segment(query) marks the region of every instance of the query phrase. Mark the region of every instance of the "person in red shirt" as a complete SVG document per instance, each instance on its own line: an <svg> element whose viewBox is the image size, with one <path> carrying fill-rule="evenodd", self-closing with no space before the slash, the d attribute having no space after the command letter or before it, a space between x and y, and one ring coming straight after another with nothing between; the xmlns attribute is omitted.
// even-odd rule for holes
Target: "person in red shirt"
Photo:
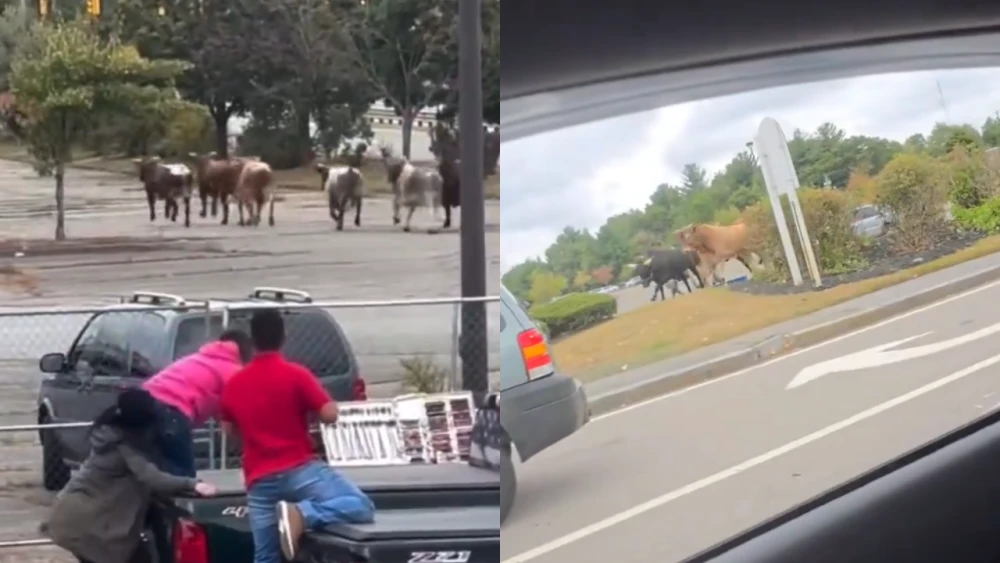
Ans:
<svg viewBox="0 0 1000 563"><path fill-rule="evenodd" d="M249 363L226 382L222 393L221 416L226 432L241 440L243 474L248 493L249 518L255 546L254 563L280 563L282 552L290 562L296 557L300 538L305 531L336 523L370 523L374 521L374 504L359 488L326 463L316 459L309 430L310 419L314 417L325 423L335 423L338 416L338 408L315 376L302 366L285 359L280 352L285 340L284 320L277 310L265 309L253 313L250 327L256 355Z"/></svg>

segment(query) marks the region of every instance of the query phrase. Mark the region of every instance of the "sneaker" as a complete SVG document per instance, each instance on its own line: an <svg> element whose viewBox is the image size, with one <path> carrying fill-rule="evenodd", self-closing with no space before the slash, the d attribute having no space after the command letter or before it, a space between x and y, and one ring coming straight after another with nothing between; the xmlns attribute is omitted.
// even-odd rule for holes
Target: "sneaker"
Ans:
<svg viewBox="0 0 1000 563"><path fill-rule="evenodd" d="M294 561L298 553L299 542L305 530L305 523L304 518L297 506L291 503L282 501L277 504L277 512L279 533L282 551L287 561Z"/></svg>

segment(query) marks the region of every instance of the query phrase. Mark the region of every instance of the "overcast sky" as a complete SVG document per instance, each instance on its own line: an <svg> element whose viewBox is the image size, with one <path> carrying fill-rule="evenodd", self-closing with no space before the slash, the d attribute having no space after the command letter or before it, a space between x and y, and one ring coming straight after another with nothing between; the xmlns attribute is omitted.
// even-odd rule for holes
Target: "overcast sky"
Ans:
<svg viewBox="0 0 1000 563"><path fill-rule="evenodd" d="M967 123L980 127L987 117L1000 111L1000 69L889 74L771 89L668 107L659 110L580 126L505 144L502 150L501 258L503 271L530 257L540 256L566 226L597 229L612 215L643 206L660 183L680 184L682 166L693 161L708 169L710 178L751 140L762 118L775 117L789 138L795 129L814 131L822 122L832 122L849 133L884 137L901 141L915 133L928 134L936 122ZM937 81L944 92L945 108L941 104Z"/></svg>

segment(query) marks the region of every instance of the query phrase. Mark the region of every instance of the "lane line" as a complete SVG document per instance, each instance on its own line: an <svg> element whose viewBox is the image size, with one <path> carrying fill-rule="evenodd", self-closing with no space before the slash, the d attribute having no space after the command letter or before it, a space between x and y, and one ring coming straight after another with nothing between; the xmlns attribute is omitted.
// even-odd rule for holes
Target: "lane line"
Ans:
<svg viewBox="0 0 1000 563"><path fill-rule="evenodd" d="M996 287L1000 285L1000 280L990 283L908 312L900 315L811 346L780 356L721 377L624 407L592 418L588 424L593 424L612 417L645 407L713 385L744 375L755 370L766 368L775 364L867 332L877 329L913 316Z"/></svg>
<svg viewBox="0 0 1000 563"><path fill-rule="evenodd" d="M638 505L561 537L504 560L502 563L526 563L670 503L681 498L702 490L794 451L916 399L996 364L1000 363L1000 355L996 355L924 386L882 403L848 418L739 464Z"/></svg>

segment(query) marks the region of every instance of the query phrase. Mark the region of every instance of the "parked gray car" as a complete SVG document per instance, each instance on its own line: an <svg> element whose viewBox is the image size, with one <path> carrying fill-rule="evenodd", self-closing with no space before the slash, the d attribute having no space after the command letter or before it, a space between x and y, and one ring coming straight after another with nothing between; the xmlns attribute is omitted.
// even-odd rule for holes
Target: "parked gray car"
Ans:
<svg viewBox="0 0 1000 563"><path fill-rule="evenodd" d="M499 403L501 424L523 462L575 432L588 422L590 413L584 390L575 379L559 373L551 357L547 340L507 289L502 287L501 295L500 356L501 362ZM516 477L511 457L512 451L505 451L501 466L501 487L502 499L501 522L505 519L513 505L516 494Z"/></svg>
<svg viewBox="0 0 1000 563"><path fill-rule="evenodd" d="M891 223L891 214L883 211L873 205L867 204L857 208L854 213L853 230L856 235L865 237L876 238L884 235L888 227Z"/></svg>

